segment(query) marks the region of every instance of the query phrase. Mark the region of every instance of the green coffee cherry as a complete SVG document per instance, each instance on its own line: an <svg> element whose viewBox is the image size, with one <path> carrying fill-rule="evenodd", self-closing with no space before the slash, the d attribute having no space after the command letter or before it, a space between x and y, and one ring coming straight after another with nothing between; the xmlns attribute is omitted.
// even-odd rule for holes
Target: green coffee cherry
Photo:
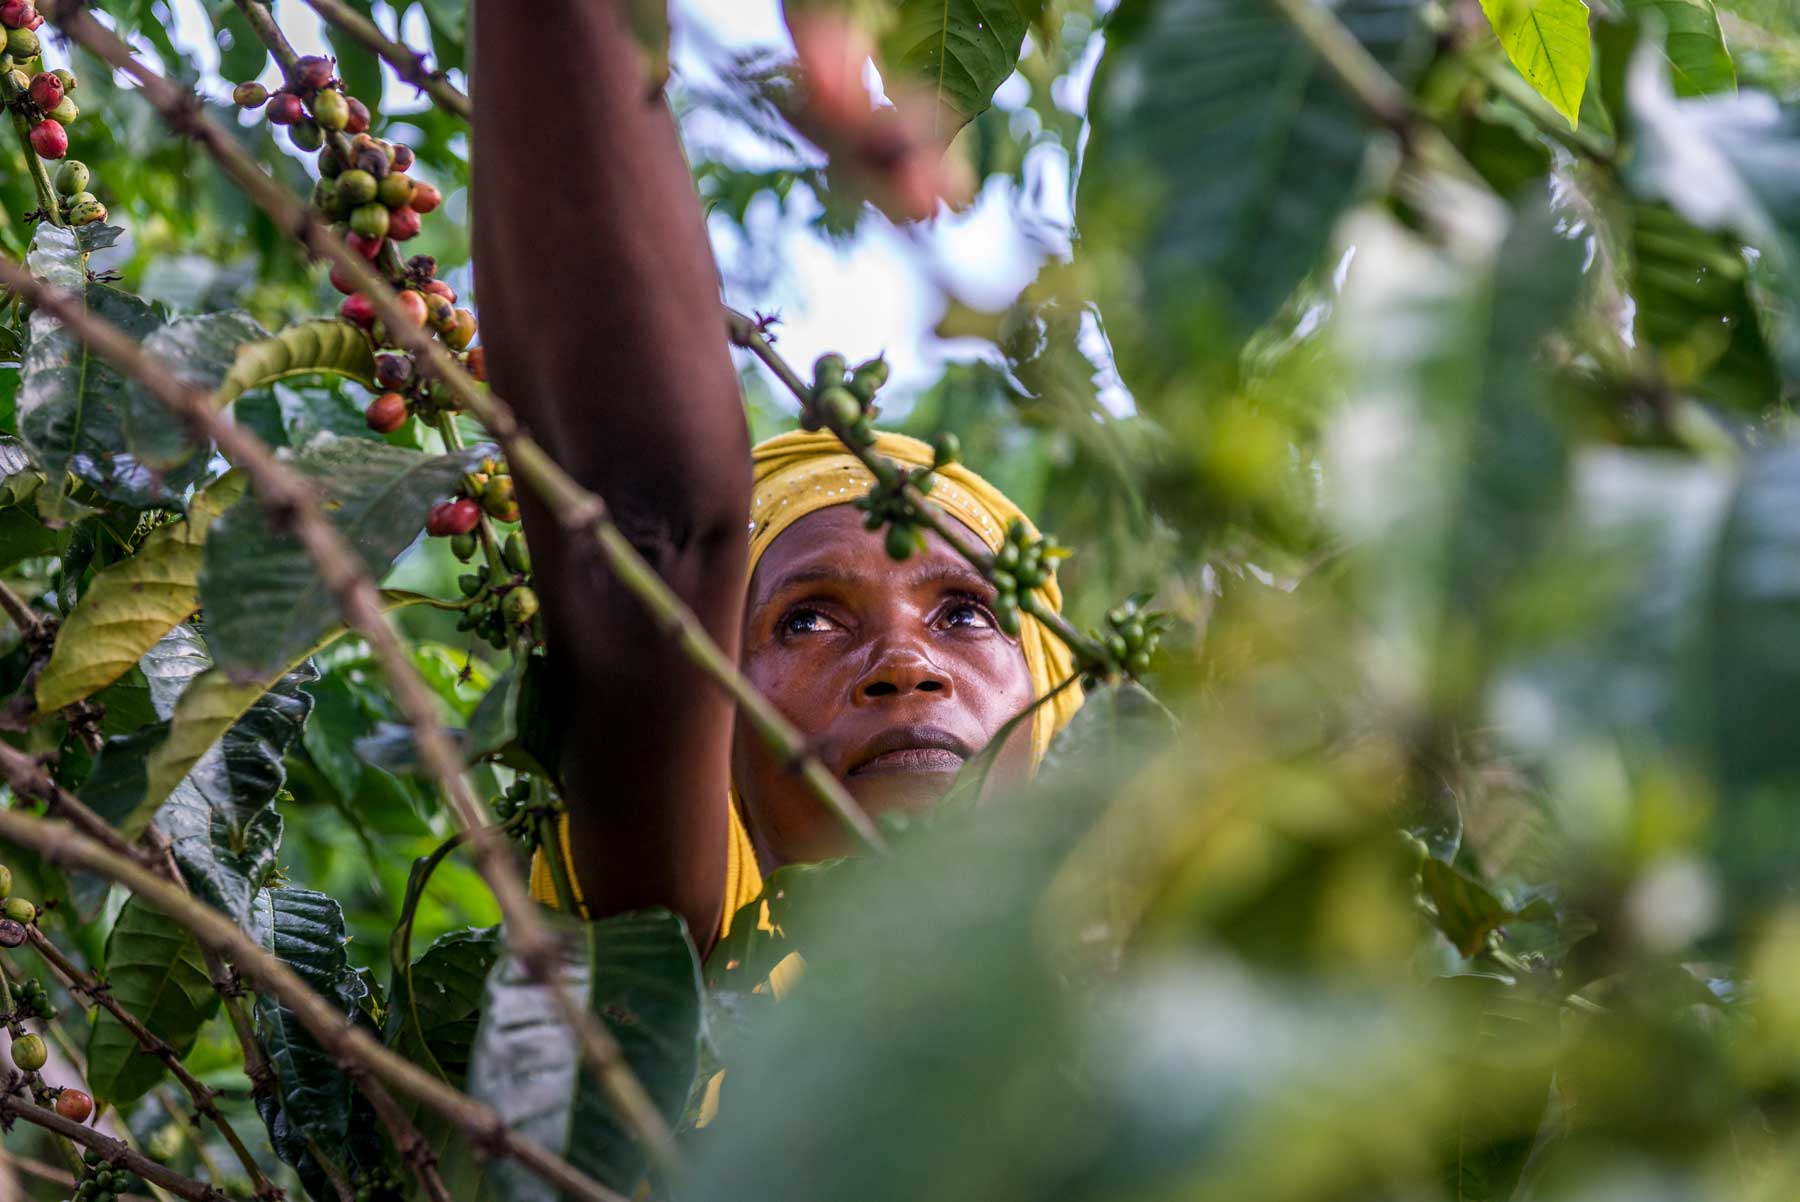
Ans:
<svg viewBox="0 0 1800 1202"><path fill-rule="evenodd" d="M889 525L885 538L885 545L887 553L891 558L899 561L907 559L917 550L920 540L917 527L895 523Z"/></svg>
<svg viewBox="0 0 1800 1202"><path fill-rule="evenodd" d="M456 558L465 563L470 561L477 552L479 545L479 540L473 532L454 536L451 542L451 549Z"/></svg>
<svg viewBox="0 0 1800 1202"><path fill-rule="evenodd" d="M474 597L481 591L482 583L481 578L468 572L458 577L458 586L463 595L469 597Z"/></svg>
<svg viewBox="0 0 1800 1202"><path fill-rule="evenodd" d="M13 880L10 868L5 866L0 866L0 901L10 896Z"/></svg>
<svg viewBox="0 0 1800 1202"><path fill-rule="evenodd" d="M366 238L377 239L387 236L389 223L389 210L378 202L370 202L357 205L351 212L350 221L353 231ZM342 189L344 181L351 173L339 177L338 186Z"/></svg>
<svg viewBox="0 0 1800 1202"><path fill-rule="evenodd" d="M78 79L73 73L65 69L56 69L51 72L62 84L65 94L73 92L78 86Z"/></svg>
<svg viewBox="0 0 1800 1202"><path fill-rule="evenodd" d="M47 1049L42 1038L35 1034L27 1034L13 1039L11 1046L11 1058L17 1068L25 1072L35 1072L43 1067L47 1060Z"/></svg>
<svg viewBox="0 0 1800 1202"><path fill-rule="evenodd" d="M29 89L30 76L22 70L13 69L5 72L0 78L0 91L9 99L25 94Z"/></svg>
<svg viewBox="0 0 1800 1202"><path fill-rule="evenodd" d="M74 122L79 117L79 108L69 96L65 95L57 105L47 113L48 117L56 120L66 127Z"/></svg>
<svg viewBox="0 0 1800 1202"><path fill-rule="evenodd" d="M887 381L890 370L884 358L876 358L857 365L853 370L849 384L849 391L865 404L873 400L876 393Z"/></svg>
<svg viewBox="0 0 1800 1202"><path fill-rule="evenodd" d="M814 383L815 389L836 385L840 386L844 383L848 365L846 360L841 354L827 353L819 357L814 363Z"/></svg>
<svg viewBox="0 0 1800 1202"><path fill-rule="evenodd" d="M89 198L70 205L67 214L67 220L71 225L81 226L103 222L107 219L108 214L105 206L88 194L84 194Z"/></svg>
<svg viewBox="0 0 1800 1202"><path fill-rule="evenodd" d="M240 107L247 109L258 109L269 100L269 92L263 85L254 81L248 81L235 86L233 93L233 101Z"/></svg>
<svg viewBox="0 0 1800 1202"><path fill-rule="evenodd" d="M502 547L502 556L504 561L513 571L523 574L531 572L531 563L528 550L522 535L517 530L509 533Z"/></svg>
<svg viewBox="0 0 1800 1202"><path fill-rule="evenodd" d="M34 58L40 53L41 47L39 39L33 31L23 28L7 29L6 38L6 50L18 63Z"/></svg>
<svg viewBox="0 0 1800 1202"><path fill-rule="evenodd" d="M324 130L343 130L347 124L349 117L348 101L343 94L334 90L320 91L313 101L312 112L314 121Z"/></svg>
<svg viewBox="0 0 1800 1202"><path fill-rule="evenodd" d="M934 466L938 468L946 467L956 463L959 459L961 454L960 440L955 433L948 431L941 431L933 438Z"/></svg>
<svg viewBox="0 0 1800 1202"><path fill-rule="evenodd" d="M289 127L289 136L292 143L296 148L309 152L316 151L323 145L324 135L320 127L310 120L297 122Z"/></svg>
<svg viewBox="0 0 1800 1202"><path fill-rule="evenodd" d="M67 159L59 168L55 177L55 186L59 194L72 197L86 191L91 181L91 174L88 167L82 161Z"/></svg>
<svg viewBox="0 0 1800 1202"><path fill-rule="evenodd" d="M32 902L22 897L9 897L4 901L3 910L6 917L23 924L31 924L37 918L37 909Z"/></svg>
<svg viewBox="0 0 1800 1202"><path fill-rule="evenodd" d="M842 385L826 386L818 395L815 404L821 417L832 427L840 429L850 427L858 421L862 412L861 406L855 397Z"/></svg>
<svg viewBox="0 0 1800 1202"><path fill-rule="evenodd" d="M349 169L341 172L337 177L337 186L345 203L351 206L364 205L377 199L378 181L369 172L358 169Z"/></svg>
<svg viewBox="0 0 1800 1202"><path fill-rule="evenodd" d="M384 205L390 209L398 208L408 203L412 197L414 185L410 177L396 171L381 179L378 185L376 198Z"/></svg>

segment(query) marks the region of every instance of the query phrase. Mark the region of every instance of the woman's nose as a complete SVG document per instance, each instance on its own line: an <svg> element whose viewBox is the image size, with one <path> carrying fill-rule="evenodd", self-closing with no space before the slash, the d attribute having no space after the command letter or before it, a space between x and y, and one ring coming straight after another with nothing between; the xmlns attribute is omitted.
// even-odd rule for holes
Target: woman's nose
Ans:
<svg viewBox="0 0 1800 1202"><path fill-rule="evenodd" d="M952 689L950 677L918 648L892 645L878 653L856 687L855 698L858 702L875 700L917 692L949 695Z"/></svg>

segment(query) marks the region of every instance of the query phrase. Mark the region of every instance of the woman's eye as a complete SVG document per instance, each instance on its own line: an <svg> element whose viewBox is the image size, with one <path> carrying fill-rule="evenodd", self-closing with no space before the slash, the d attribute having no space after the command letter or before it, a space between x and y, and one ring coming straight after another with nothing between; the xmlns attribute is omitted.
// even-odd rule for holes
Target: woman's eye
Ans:
<svg viewBox="0 0 1800 1202"><path fill-rule="evenodd" d="M783 617L780 623L780 633L792 635L821 632L829 628L830 624L829 620L817 610L804 608L791 611Z"/></svg>
<svg viewBox="0 0 1800 1202"><path fill-rule="evenodd" d="M986 613L977 603L964 602L956 605L945 613L944 622L948 627L975 628L985 628L992 625Z"/></svg>

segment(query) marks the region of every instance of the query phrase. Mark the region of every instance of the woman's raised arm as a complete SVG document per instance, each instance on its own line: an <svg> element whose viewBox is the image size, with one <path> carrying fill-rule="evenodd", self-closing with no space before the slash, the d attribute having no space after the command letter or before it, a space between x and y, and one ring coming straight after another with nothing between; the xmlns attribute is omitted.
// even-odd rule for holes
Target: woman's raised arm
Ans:
<svg viewBox="0 0 1800 1202"><path fill-rule="evenodd" d="M701 212L670 112L645 76L621 0L534 0L529 5L477 4L473 55L475 260L489 377L539 440L576 478L603 496L626 533L733 656L739 644L749 488L748 437ZM552 710L564 724L562 765L579 885L593 914L664 904L686 916L703 951L716 935L725 874L731 705L654 626L580 539L565 534L531 496L520 497L542 594L553 677Z"/></svg>

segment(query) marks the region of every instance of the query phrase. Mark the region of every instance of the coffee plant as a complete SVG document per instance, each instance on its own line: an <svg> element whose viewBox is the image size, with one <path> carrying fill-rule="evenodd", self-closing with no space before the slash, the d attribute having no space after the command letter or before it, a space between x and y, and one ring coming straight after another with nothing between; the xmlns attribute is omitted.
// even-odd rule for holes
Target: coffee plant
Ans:
<svg viewBox="0 0 1800 1202"><path fill-rule="evenodd" d="M692 326L737 348L751 428L831 431L872 473L857 510L898 562L940 536L992 583L1003 629L1031 615L1070 647L1085 705L1026 786L988 797L998 738L931 815L870 821L576 482L489 389L468 240L470 18L465 0L305 0L330 53L300 55L263 1L5 0L0 177L0 951L0 1200L698 1199L1779 1199L1800 1185L1800 743L1800 448L1800 13L1784 0L826 0L786 6L792 51L724 52L692 8L626 4L646 73L683 117L695 183L720 244L766 245L771 212L842 240L894 222L927 247L945 206L1005 206L1043 265L999 312L946 296L939 334L979 350L902 389L874 345L790 364L752 264L723 260L727 307ZM527 899L525 857L555 842L564 764L610 750L564 746L520 496L528 492L630 590L849 829L862 855L782 868L703 963L681 918L657 909L580 922L561 856L548 855L559 911ZM1057 536L1014 525L989 553L930 504L941 470L966 460ZM874 449L877 428L924 437L935 462L902 466ZM562 3L505 14L568 37ZM1031 591L1055 574L1067 603L1054 614Z"/></svg>

